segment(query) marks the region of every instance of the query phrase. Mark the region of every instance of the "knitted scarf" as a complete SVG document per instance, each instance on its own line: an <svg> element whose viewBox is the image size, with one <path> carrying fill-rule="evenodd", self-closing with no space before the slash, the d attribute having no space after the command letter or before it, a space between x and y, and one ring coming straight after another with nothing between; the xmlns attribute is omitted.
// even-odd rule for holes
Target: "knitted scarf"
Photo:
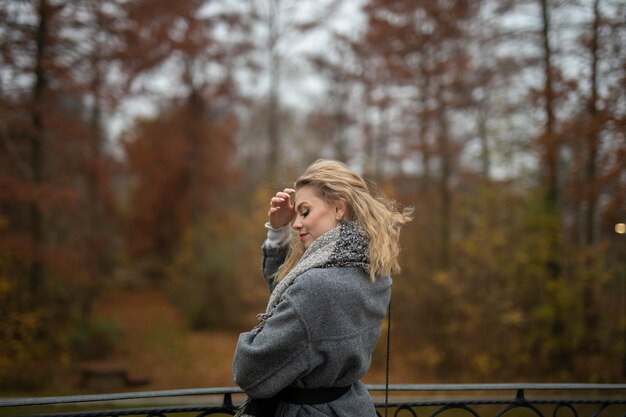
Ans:
<svg viewBox="0 0 626 417"><path fill-rule="evenodd" d="M284 293L300 275L309 270L315 268L346 267L353 266L360 267L367 271L369 271L368 240L363 232L355 222L343 222L318 238L310 245L294 268L280 281L271 294L265 313L257 315L259 322L253 330L257 332L261 331L266 322L273 314ZM234 417L273 417L281 397L277 394L274 398L262 399L246 399Z"/></svg>

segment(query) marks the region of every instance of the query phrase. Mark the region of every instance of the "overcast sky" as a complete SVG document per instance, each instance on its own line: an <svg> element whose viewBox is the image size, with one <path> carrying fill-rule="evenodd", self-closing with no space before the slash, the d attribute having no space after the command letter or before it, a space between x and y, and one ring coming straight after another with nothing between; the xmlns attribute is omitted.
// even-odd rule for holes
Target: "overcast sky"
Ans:
<svg viewBox="0 0 626 417"><path fill-rule="evenodd" d="M333 31L354 36L364 27L364 16L360 10L364 0L342 1L338 9L323 26L304 34L289 34L280 46L283 63L280 94L283 105L290 108L306 111L311 105L323 99L325 89L323 80L314 73L305 63L304 57L311 54L328 53ZM109 125L111 139L115 140L123 129L127 128L137 116L155 116L157 109L157 102L145 96L138 96L125 100ZM301 22L321 14L332 0L302 1L281 1L285 11L283 15L293 21ZM141 80L146 89L165 96L177 95L179 87L166 66L162 69ZM247 78L245 73L239 75L240 87L250 96L260 98L268 93L268 74L265 70L253 81ZM263 36L262 28L259 34Z"/></svg>

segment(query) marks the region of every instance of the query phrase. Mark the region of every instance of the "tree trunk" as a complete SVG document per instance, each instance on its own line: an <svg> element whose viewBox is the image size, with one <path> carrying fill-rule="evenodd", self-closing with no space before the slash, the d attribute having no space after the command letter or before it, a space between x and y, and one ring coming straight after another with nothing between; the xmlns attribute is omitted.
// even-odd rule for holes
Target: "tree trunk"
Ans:
<svg viewBox="0 0 626 417"><path fill-rule="evenodd" d="M91 68L94 74L91 85L91 93L93 97L93 105L90 117L90 154L88 171L89 219L89 233L91 257L95 264L92 269L91 273L96 281L99 281L104 263L99 240L103 206L101 186L102 155L101 154L103 140L102 117L102 77L100 61L100 46L98 42L97 35L92 40L94 50L92 51L91 62ZM98 27L101 26L100 18L98 15Z"/></svg>
<svg viewBox="0 0 626 417"><path fill-rule="evenodd" d="M555 133L554 96L554 89L552 59L552 51L550 41L551 24L548 6L548 0L541 0L542 24L543 58L544 82L544 111L546 120L545 124L543 150L544 178L546 189L546 199L549 206L556 207L558 195L558 142Z"/></svg>
<svg viewBox="0 0 626 417"><path fill-rule="evenodd" d="M549 253L545 265L548 280L554 284L547 287L549 302L554 307L554 315L549 325L552 337L555 341L555 347L549 351L550 361L556 372L571 369L571 346L567 345L564 339L567 327L565 321L559 295L562 270L560 259L561 246L559 241L560 219L558 208L558 165L559 151L556 127L555 110L554 71L552 62L553 54L550 42L551 24L548 0L540 0L542 21L543 64L544 78L544 102L545 124L542 140L543 152L542 157L544 166L543 185L545 189L545 208L551 227L546 232L547 236Z"/></svg>
<svg viewBox="0 0 626 417"><path fill-rule="evenodd" d="M440 266L442 270L448 270L450 266L451 234L451 213L452 197L450 187L450 181L452 169L451 152L449 141L449 132L447 119L445 110L446 106L442 96L441 85L439 88L437 100L438 102L438 120L439 124L438 141L438 145L439 155L441 159L441 168L439 182L439 190L441 206L440 219Z"/></svg>
<svg viewBox="0 0 626 417"><path fill-rule="evenodd" d="M187 99L187 106L189 117L189 125L187 129L187 134L190 145L189 156L189 182L190 204L190 213L191 223L195 228L199 225L202 219L202 214L204 210L203 197L203 186L202 174L204 163L203 147L201 141L201 135L199 131L204 111L204 103L200 93L191 79L191 74L189 74L189 83L190 93ZM196 247L197 255L200 256L201 247Z"/></svg>
<svg viewBox="0 0 626 417"><path fill-rule="evenodd" d="M594 0L593 7L593 16L592 35L590 48L591 58L590 84L591 90L588 105L588 113L590 125L587 137L587 157L585 170L587 194L587 200L584 223L584 234L586 246L593 246L596 240L594 230L598 194L596 186L597 154L598 154L599 126L597 126L598 110L597 104L598 98L598 50L599 46L598 41L598 36L600 20L599 11L599 4L600 0Z"/></svg>
<svg viewBox="0 0 626 417"><path fill-rule="evenodd" d="M101 148L103 138L101 120L101 76L98 58L98 53L96 41L92 39L94 50L91 57L91 68L94 73L90 88L93 99L93 106L90 113L89 122L89 155L85 169L88 200L86 204L87 215L86 245L88 266L89 281L90 285L86 288L81 301L81 311L84 317L89 317L93 300L96 296L101 281L104 262L103 247L100 241L102 222L102 204L100 184L101 166Z"/></svg>
<svg viewBox="0 0 626 417"><path fill-rule="evenodd" d="M441 242L440 265L443 270L449 269L450 263L451 237L451 207L452 197L450 187L450 179L451 171L448 139L447 134L447 129L441 132L439 140L440 140L442 163L439 186L441 202L441 212L440 235ZM446 118L444 114L442 118Z"/></svg>
<svg viewBox="0 0 626 417"><path fill-rule="evenodd" d="M484 108L485 102L479 104L478 113L478 134L481 146L481 170L483 177L487 180L489 179L491 172L491 155L489 143L488 139L487 118L486 110Z"/></svg>
<svg viewBox="0 0 626 417"><path fill-rule="evenodd" d="M429 100L430 84L431 78L424 64L422 67L422 82L420 88L420 113L418 117L419 125L419 136L418 141L420 148L422 170L422 178L420 183L422 194L427 195L430 191L430 184L431 180L430 165L431 151L427 139L430 120L428 109L429 109ZM424 60L426 55L422 55Z"/></svg>
<svg viewBox="0 0 626 417"><path fill-rule="evenodd" d="M268 44L269 60L269 77L268 124L268 139L269 143L268 158L268 171L270 179L274 180L278 177L281 140L280 133L280 99L279 95L280 85L281 58L278 49L278 41L280 34L279 20L280 6L280 0L269 0L268 32L269 32Z"/></svg>
<svg viewBox="0 0 626 417"><path fill-rule="evenodd" d="M591 251L596 242L594 228L598 195L596 180L597 157L599 144L598 106L597 108L598 92L597 68L598 64L598 39L600 19L599 12L599 0L594 0L593 7L593 18L590 50L591 58L590 81L591 90L587 108L588 112L587 155L585 170L586 207L584 221L584 240L587 250ZM585 336L584 351L591 353L596 349L596 331L598 320L598 315L595 309L595 298L594 294L595 278L592 252L585 252L585 268L587 273L584 277L582 289L582 301L584 318Z"/></svg>
<svg viewBox="0 0 626 417"><path fill-rule="evenodd" d="M36 42L35 79L32 92L32 119L33 131L31 137L31 152L30 159L32 182L35 187L43 185L44 145L45 127L43 119L44 103L47 84L45 65L45 59L48 47L47 38L48 26L51 10L47 0L41 0L39 4L38 15L39 20L37 24L35 42ZM37 200L33 200L30 204L30 232L33 250L33 257L30 267L29 279L31 291L36 294L40 291L44 278L44 270L42 256L43 234L43 216Z"/></svg>

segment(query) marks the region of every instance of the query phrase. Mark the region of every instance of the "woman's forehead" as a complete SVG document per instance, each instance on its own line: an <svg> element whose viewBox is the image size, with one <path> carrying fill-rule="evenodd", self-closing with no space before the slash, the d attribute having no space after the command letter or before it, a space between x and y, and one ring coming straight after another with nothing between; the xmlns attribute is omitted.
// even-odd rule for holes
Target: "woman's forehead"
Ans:
<svg viewBox="0 0 626 417"><path fill-rule="evenodd" d="M316 201L321 199L317 195L313 186L307 186L303 186L298 188L295 193L294 200L296 206L301 203L306 202Z"/></svg>
<svg viewBox="0 0 626 417"><path fill-rule="evenodd" d="M304 188L300 188L298 189L297 189L294 195L294 200L296 203L300 202L308 196L307 190Z"/></svg>

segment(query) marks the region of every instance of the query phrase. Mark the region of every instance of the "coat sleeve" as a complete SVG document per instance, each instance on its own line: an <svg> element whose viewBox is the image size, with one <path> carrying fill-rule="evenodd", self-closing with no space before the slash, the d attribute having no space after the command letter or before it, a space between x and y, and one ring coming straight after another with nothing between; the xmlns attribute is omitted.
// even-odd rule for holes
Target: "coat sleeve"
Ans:
<svg viewBox="0 0 626 417"><path fill-rule="evenodd" d="M267 319L263 329L242 333L239 338L233 362L233 375L236 383L252 398L269 398L291 384L299 377L306 372L308 365L308 350L310 342L309 333L298 311L289 299L283 299L278 305L273 315Z"/></svg>
<svg viewBox="0 0 626 417"><path fill-rule="evenodd" d="M267 237L262 246L263 254L263 273L271 293L275 287L275 274L280 266L283 264L287 256L290 233L290 226L288 225L278 228L273 228L269 222L265 222L265 227L267 230Z"/></svg>
<svg viewBox="0 0 626 417"><path fill-rule="evenodd" d="M272 292L276 285L275 280L275 274L280 266L282 265L286 258L288 250L288 246L274 247L270 247L264 244L262 248L263 254L263 264L262 266L263 274L268 285L270 293Z"/></svg>

